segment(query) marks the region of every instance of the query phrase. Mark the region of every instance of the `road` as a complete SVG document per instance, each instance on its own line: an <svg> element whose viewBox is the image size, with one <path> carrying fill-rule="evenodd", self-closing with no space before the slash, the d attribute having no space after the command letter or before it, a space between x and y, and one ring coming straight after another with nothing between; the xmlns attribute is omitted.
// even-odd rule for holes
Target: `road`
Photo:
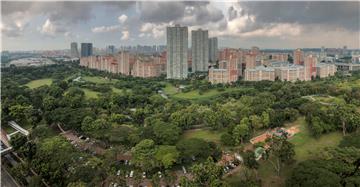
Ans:
<svg viewBox="0 0 360 187"><path fill-rule="evenodd" d="M1 168L1 187L17 187L21 186L17 184L17 183L7 171L3 168Z"/></svg>

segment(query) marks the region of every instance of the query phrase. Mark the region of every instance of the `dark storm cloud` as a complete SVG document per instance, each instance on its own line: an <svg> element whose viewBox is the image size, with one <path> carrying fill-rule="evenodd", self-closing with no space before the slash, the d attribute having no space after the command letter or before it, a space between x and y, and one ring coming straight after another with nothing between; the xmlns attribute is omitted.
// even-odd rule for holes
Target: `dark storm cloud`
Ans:
<svg viewBox="0 0 360 187"><path fill-rule="evenodd" d="M16 2L5 1L1 2L2 21L5 27L2 30L6 36L12 37L16 37L21 35L24 30L24 27L28 25L27 20L39 15L45 15L50 20L51 24L57 28L58 33L63 33L67 32L67 27L71 24L85 23L94 17L92 9L102 6L108 7L113 11L125 10L135 5L137 2L130 2L125 1L119 2L73 2L67 1L59 2ZM19 27L14 22L22 23L24 26Z"/></svg>
<svg viewBox="0 0 360 187"><path fill-rule="evenodd" d="M178 19L178 18L183 17L185 12L184 12L186 5L182 2L140 2L139 5L141 17L141 20L145 22L152 22L156 23L161 22L167 22Z"/></svg>
<svg viewBox="0 0 360 187"><path fill-rule="evenodd" d="M271 22L274 23L280 23L284 22L288 23L311 24L319 24L345 28L351 30L360 30L360 2L282 2L239 2L245 13L251 14L256 16L256 20L260 22L267 23Z"/></svg>
<svg viewBox="0 0 360 187"><path fill-rule="evenodd" d="M163 2L139 2L140 13L141 15L141 20L145 22L160 23L165 22L176 21L180 22L186 16L194 16L194 21L198 24L203 24L211 22L216 22L224 18L224 16L221 10L208 6L210 2L187 2L189 1L181 2ZM185 23L188 24L195 24L195 23Z"/></svg>

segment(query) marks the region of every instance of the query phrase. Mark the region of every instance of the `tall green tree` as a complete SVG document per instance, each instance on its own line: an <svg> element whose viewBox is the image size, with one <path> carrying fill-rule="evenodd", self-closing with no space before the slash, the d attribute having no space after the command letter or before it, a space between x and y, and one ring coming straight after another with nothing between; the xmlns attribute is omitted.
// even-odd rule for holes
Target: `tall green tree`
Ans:
<svg viewBox="0 0 360 187"><path fill-rule="evenodd" d="M245 138L248 136L249 136L250 130L249 125L250 127L250 120L246 117L242 119L239 125L235 126L234 130L233 131L233 136L236 143L237 144L243 143Z"/></svg>
<svg viewBox="0 0 360 187"><path fill-rule="evenodd" d="M131 152L133 157L132 160L136 166L141 167L146 171L149 171L153 169L157 166L156 163L155 157L156 149L154 141L150 139L145 139L141 141L136 145L136 146L132 148Z"/></svg>
<svg viewBox="0 0 360 187"><path fill-rule="evenodd" d="M269 141L270 147L267 151L266 157L267 159L271 164L279 176L280 174L281 168L282 168L284 164L289 163L292 161L295 155L294 146L292 143L288 142L286 137L279 137L273 136Z"/></svg>

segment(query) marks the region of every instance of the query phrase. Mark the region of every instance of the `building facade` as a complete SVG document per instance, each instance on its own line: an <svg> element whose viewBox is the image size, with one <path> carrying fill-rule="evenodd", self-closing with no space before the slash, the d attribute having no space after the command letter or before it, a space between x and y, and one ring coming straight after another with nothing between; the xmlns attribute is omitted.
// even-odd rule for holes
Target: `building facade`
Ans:
<svg viewBox="0 0 360 187"><path fill-rule="evenodd" d="M192 40L191 45L192 68L192 72L196 72L198 71L203 72L208 70L209 56L209 44L208 31L199 29L197 30L193 30L191 33Z"/></svg>
<svg viewBox="0 0 360 187"><path fill-rule="evenodd" d="M216 63L218 59L218 38L216 37L211 37L213 38L209 38L209 61L212 63Z"/></svg>
<svg viewBox="0 0 360 187"><path fill-rule="evenodd" d="M293 55L293 64L298 65L303 65L304 61L304 54L302 50L298 48L299 49L294 50Z"/></svg>
<svg viewBox="0 0 360 187"><path fill-rule="evenodd" d="M120 73L124 75L130 75L130 67L131 69L130 62L130 53L125 51L123 51L114 55L115 58L118 63L118 73Z"/></svg>
<svg viewBox="0 0 360 187"><path fill-rule="evenodd" d="M106 54L111 55L111 54L115 54L115 46L114 45L110 45L106 47Z"/></svg>
<svg viewBox="0 0 360 187"><path fill-rule="evenodd" d="M92 56L93 54L93 47L92 43L81 43L81 57L85 57Z"/></svg>
<svg viewBox="0 0 360 187"><path fill-rule="evenodd" d="M166 66L166 62L162 61L160 56L138 56L134 65L132 69L132 73L131 74L136 77L141 77L145 78L152 77L157 77L164 73L165 73Z"/></svg>
<svg viewBox="0 0 360 187"><path fill-rule="evenodd" d="M324 78L330 76L334 76L337 70L336 66L334 65L336 64L322 63L318 63L316 66L316 75L321 78Z"/></svg>
<svg viewBox="0 0 360 187"><path fill-rule="evenodd" d="M306 57L304 62L305 74L305 80L311 80L311 79L316 77L316 71L317 57L311 54L307 56Z"/></svg>
<svg viewBox="0 0 360 187"><path fill-rule="evenodd" d="M76 42L72 42L70 48L71 55L70 53L71 57L72 58L79 58L79 55L78 46Z"/></svg>
<svg viewBox="0 0 360 187"><path fill-rule="evenodd" d="M97 69L97 70L109 72L114 73L120 73L126 75L130 75L129 54L128 52L122 52L114 55L97 56L93 56L81 57L80 60L80 66L86 67L92 69Z"/></svg>
<svg viewBox="0 0 360 187"><path fill-rule="evenodd" d="M213 84L217 84L222 83L222 84L226 83L230 83L229 75L229 71L226 69L220 69L210 68L209 71L208 77L210 82Z"/></svg>
<svg viewBox="0 0 360 187"><path fill-rule="evenodd" d="M274 81L275 79L275 69L270 67L258 66L258 67L251 69L245 69L244 75L245 73L244 80L249 81L260 81L265 80Z"/></svg>
<svg viewBox="0 0 360 187"><path fill-rule="evenodd" d="M176 25L173 27L167 27L167 78L170 79L183 79L187 78L188 74L188 28L186 27L181 27L180 25Z"/></svg>
<svg viewBox="0 0 360 187"><path fill-rule="evenodd" d="M286 67L282 67L274 68L275 70L275 77L280 80L285 81L289 81L293 82L298 80L303 81L305 80L305 70L304 66L298 65L290 65Z"/></svg>

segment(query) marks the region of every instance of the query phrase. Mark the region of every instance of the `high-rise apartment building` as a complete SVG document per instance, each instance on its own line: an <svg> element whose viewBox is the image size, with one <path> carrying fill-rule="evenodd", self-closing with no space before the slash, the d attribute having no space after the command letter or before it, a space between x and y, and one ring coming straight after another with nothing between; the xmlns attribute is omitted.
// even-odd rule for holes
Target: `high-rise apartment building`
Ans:
<svg viewBox="0 0 360 187"><path fill-rule="evenodd" d="M120 52L115 55L114 55L116 60L118 63L118 72L124 75L130 75L130 56L129 52L123 51L121 52Z"/></svg>
<svg viewBox="0 0 360 187"><path fill-rule="evenodd" d="M194 30L191 32L192 36L191 35L192 39L191 45L192 45L191 49L192 53L192 72L202 71L203 72L208 70L209 54L209 44L208 31L199 29L198 30Z"/></svg>
<svg viewBox="0 0 360 187"><path fill-rule="evenodd" d="M92 43L81 43L81 57L83 57L92 56L93 52L93 48Z"/></svg>
<svg viewBox="0 0 360 187"><path fill-rule="evenodd" d="M256 63L256 55L252 53L248 54L245 55L245 60L246 68L248 69L255 68L257 64Z"/></svg>
<svg viewBox="0 0 360 187"><path fill-rule="evenodd" d="M173 27L167 27L167 78L170 79L182 79L187 78L188 74L188 62L187 64L188 56L188 27L181 27L180 25L176 25Z"/></svg>
<svg viewBox="0 0 360 187"><path fill-rule="evenodd" d="M297 48L299 49L294 50L293 57L293 63L297 65L303 65L304 61L304 53L300 50L302 49Z"/></svg>
<svg viewBox="0 0 360 187"><path fill-rule="evenodd" d="M114 54L115 52L115 46L114 45L110 45L106 47L106 54Z"/></svg>
<svg viewBox="0 0 360 187"><path fill-rule="evenodd" d="M255 56L260 54L260 50L259 47L253 46L250 51L250 54L255 55Z"/></svg>
<svg viewBox="0 0 360 187"><path fill-rule="evenodd" d="M305 80L310 80L313 78L311 77L316 77L316 68L317 60L316 56L312 55L311 53L310 55L306 56L304 63L305 73Z"/></svg>
<svg viewBox="0 0 360 187"><path fill-rule="evenodd" d="M79 58L79 55L78 46L76 42L72 42L70 47L71 57L72 58Z"/></svg>
<svg viewBox="0 0 360 187"><path fill-rule="evenodd" d="M209 38L209 61L212 63L216 63L216 62L218 59L218 38L216 37L211 37L213 38Z"/></svg>

